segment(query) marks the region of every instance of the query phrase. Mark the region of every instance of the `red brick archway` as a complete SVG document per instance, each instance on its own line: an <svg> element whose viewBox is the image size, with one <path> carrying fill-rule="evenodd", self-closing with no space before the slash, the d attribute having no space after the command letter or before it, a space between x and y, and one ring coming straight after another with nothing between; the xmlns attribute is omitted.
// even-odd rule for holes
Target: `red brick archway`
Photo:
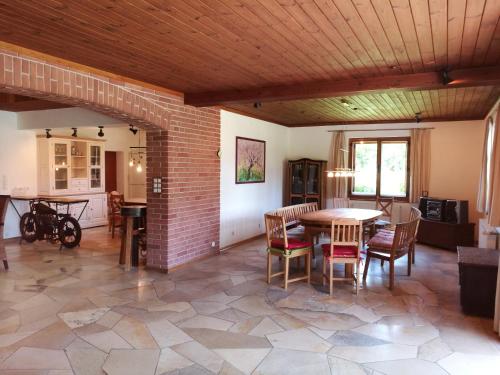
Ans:
<svg viewBox="0 0 500 375"><path fill-rule="evenodd" d="M147 148L148 254L147 263L149 267L167 270L196 258L216 252L219 247L220 164L217 154L220 143L220 110L212 108L197 108L184 105L183 98L175 95L80 70L73 67L51 62L51 59L35 58L16 52L0 50L0 91L18 94L83 107L138 126L147 130ZM152 193L152 177L161 177L163 182L163 193ZM215 248L211 246L212 241L216 244Z"/></svg>

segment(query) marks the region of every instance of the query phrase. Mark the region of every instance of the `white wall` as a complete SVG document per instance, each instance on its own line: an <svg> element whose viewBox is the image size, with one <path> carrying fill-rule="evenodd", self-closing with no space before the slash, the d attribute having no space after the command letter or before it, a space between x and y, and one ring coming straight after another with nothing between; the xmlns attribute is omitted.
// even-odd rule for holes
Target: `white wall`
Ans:
<svg viewBox="0 0 500 375"><path fill-rule="evenodd" d="M288 129L286 127L221 110L221 170L220 243L222 248L265 232L263 216L265 212L282 206L283 196L284 163L286 162ZM266 141L266 160L265 183L235 184L235 148L236 136L252 138Z"/></svg>
<svg viewBox="0 0 500 375"><path fill-rule="evenodd" d="M37 195L37 183L36 134L45 134L43 129L52 128L52 135L70 136L72 132L71 127L78 127L78 135L83 138L97 138L98 125L105 126L104 130L106 143L106 150L118 152L117 167L118 184L121 184L126 198L146 198L145 174L145 158L142 172L139 176L134 168L129 168L129 146L138 146L140 137L141 146L145 146L146 139L145 132L139 132L134 136L128 129L128 125L96 113L78 108L25 112L19 113L0 111L0 194L19 195ZM5 239L20 236L18 225L19 219L13 208L9 205L6 218L4 234ZM21 213L26 212L28 208L26 203L16 202L16 206ZM129 185L129 180L134 180L135 186Z"/></svg>
<svg viewBox="0 0 500 375"><path fill-rule="evenodd" d="M33 195L37 193L36 150L36 143L35 132L31 130L25 130L19 131L17 128L17 113L0 111L0 194L8 194L6 195L18 194ZM4 237L9 238L19 235L18 222L18 218L12 206L8 205L4 231ZM19 202L15 205L22 211L26 210L25 204Z"/></svg>

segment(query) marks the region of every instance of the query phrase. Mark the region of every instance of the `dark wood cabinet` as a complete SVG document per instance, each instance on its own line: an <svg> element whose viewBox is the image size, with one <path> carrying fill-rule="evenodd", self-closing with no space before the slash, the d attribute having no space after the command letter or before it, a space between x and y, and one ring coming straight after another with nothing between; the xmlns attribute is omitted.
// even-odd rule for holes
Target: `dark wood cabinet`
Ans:
<svg viewBox="0 0 500 375"><path fill-rule="evenodd" d="M324 208L325 204L326 168L326 161L306 159L288 161L286 188L284 206L312 202L318 202L319 208Z"/></svg>
<svg viewBox="0 0 500 375"><path fill-rule="evenodd" d="M430 220L422 218L419 225L417 236L417 241L421 243L447 249L456 251L457 246L474 246L474 223L457 224Z"/></svg>

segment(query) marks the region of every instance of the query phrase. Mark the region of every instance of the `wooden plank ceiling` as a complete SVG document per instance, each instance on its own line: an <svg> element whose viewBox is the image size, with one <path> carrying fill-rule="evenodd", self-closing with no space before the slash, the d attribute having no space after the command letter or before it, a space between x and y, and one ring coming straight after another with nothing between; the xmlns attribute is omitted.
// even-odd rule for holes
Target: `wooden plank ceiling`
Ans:
<svg viewBox="0 0 500 375"><path fill-rule="evenodd" d="M189 95L232 90L247 90L284 85L300 85L318 82L413 74L500 65L500 0L189 0L136 0L132 1L110 0L48 0L42 1L0 0L0 40L78 63L185 93ZM338 104L340 99L297 99L290 101L266 102L258 109L251 104L229 104L229 108L289 125L335 122L366 122L412 119L415 112L421 112L424 120L482 118L498 95L497 83L474 87L426 90L427 86L407 91L390 90L374 93L360 93L346 98L358 111Z"/></svg>
<svg viewBox="0 0 500 375"><path fill-rule="evenodd" d="M60 103L49 101L18 95L0 92L0 110L3 111L18 112L27 111L42 110L51 109L66 108L71 106Z"/></svg>

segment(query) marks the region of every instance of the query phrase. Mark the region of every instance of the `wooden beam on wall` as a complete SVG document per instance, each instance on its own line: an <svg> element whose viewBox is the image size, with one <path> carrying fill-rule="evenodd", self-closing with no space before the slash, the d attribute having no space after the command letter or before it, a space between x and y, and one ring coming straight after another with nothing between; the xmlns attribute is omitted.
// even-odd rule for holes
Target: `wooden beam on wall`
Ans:
<svg viewBox="0 0 500 375"><path fill-rule="evenodd" d="M360 93L394 90L414 90L451 88L496 85L500 84L500 66L455 70L448 73L449 83L444 84L442 72L429 72L410 74L372 77L367 78L332 81L322 81L299 84L267 87L243 90L220 91L185 94L185 104L201 107L208 106L238 104L259 102L299 100L355 95Z"/></svg>

